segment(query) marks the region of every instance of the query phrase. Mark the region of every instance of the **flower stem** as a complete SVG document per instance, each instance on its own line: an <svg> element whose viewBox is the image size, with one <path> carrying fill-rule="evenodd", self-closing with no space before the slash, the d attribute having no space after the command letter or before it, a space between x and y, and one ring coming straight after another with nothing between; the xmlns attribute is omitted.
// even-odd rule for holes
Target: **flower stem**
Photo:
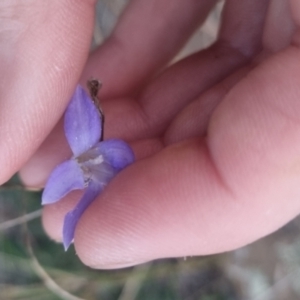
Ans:
<svg viewBox="0 0 300 300"><path fill-rule="evenodd" d="M91 78L91 79L87 81L87 86L89 90L90 95L101 116L102 130L101 134L100 141L103 141L104 133L104 114L100 104L100 101L98 97L98 93L102 86L102 83L97 79Z"/></svg>

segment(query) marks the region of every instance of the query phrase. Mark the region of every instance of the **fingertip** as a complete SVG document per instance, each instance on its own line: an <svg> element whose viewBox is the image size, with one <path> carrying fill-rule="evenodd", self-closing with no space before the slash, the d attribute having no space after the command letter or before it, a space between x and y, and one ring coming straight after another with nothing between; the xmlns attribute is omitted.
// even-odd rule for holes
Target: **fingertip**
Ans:
<svg viewBox="0 0 300 300"><path fill-rule="evenodd" d="M62 222L62 215L59 210L54 207L58 205L57 204L53 204L53 205L46 206L43 208L42 217L42 224L46 234L53 240L57 242L61 242L62 241L61 228L59 224Z"/></svg>
<svg viewBox="0 0 300 300"><path fill-rule="evenodd" d="M132 168L128 167L117 176L87 210L78 224L75 234L75 246L76 252L83 263L90 267L98 269L111 269L127 267L146 261L153 258L145 255L144 250L138 243L152 243L146 235L141 237L140 225L148 220L147 204L143 199L147 197L146 190L144 194L137 186L137 191L133 192L139 200L138 202L132 201L132 193L128 189L128 182L124 179L132 175ZM144 248L151 248L150 244Z"/></svg>
<svg viewBox="0 0 300 300"><path fill-rule="evenodd" d="M42 1L29 1L22 4L18 2L2 5L7 14L5 22L13 26L11 30L7 30L7 37L0 44L6 53L9 48L9 58L4 52L4 58L0 62L1 69L5 70L5 78L1 80L1 86L6 87L1 90L2 99L1 104L0 133L1 140L0 155L0 163L1 167L0 178L1 183L5 182L14 173L18 171L21 167L37 149L51 130L64 110L74 87L78 81L88 55L93 28L94 10L93 1L76 1L76 4L67 1L51 1L46 3ZM40 184L39 180L34 180L28 184ZM5 9L6 5L10 9ZM14 28L14 24L19 25Z"/></svg>
<svg viewBox="0 0 300 300"><path fill-rule="evenodd" d="M19 172L20 178L25 186L30 187L38 187L40 188L44 186L50 174L55 167L64 161L70 158L72 154L65 137L63 129L63 123L61 119L39 148L29 160L23 166Z"/></svg>
<svg viewBox="0 0 300 300"><path fill-rule="evenodd" d="M58 242L63 242L62 236L64 219L67 213L72 210L80 198L83 192L81 191L73 191L65 197L55 204L45 205L43 209L42 217L42 221L43 227L47 235L52 239Z"/></svg>
<svg viewBox="0 0 300 300"><path fill-rule="evenodd" d="M121 172L110 184L97 200L89 207L78 224L75 235L75 246L77 254L83 263L93 268L107 269L124 267L139 264L151 260L166 257L176 257L180 256L205 253L208 251L207 234L201 236L205 231L206 221L200 218L196 213L203 214L200 209L201 202L198 198L199 193L202 189L203 201L208 202L207 197L211 197L210 193L214 190L213 184L207 187L209 179L189 177L189 173L193 174L193 168L185 167L183 161L191 160L188 164L198 165L199 163L192 157L197 154L195 149L185 153L185 146L177 145L171 149L138 162ZM202 158L201 166L204 173L212 171ZM203 227L199 232L199 237L195 238L196 231L200 228L203 223ZM210 246L213 250L216 246L216 240ZM171 160L177 163L169 164ZM199 145L197 141L194 146ZM215 181L212 177L210 181Z"/></svg>

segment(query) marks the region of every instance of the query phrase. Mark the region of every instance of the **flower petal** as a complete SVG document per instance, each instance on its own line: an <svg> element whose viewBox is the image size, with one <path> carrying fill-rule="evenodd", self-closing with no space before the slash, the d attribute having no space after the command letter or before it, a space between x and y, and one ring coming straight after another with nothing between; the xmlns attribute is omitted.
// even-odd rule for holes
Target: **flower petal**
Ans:
<svg viewBox="0 0 300 300"><path fill-rule="evenodd" d="M78 203L74 209L67 213L64 220L63 231L63 242L65 251L67 251L74 238L74 234L75 232L76 226L80 218L86 209L94 200L101 190L101 187L93 182L91 182L83 196Z"/></svg>
<svg viewBox="0 0 300 300"><path fill-rule="evenodd" d="M50 204L56 202L73 190L80 189L85 189L85 182L83 172L78 164L75 160L71 159L62 163L55 168L50 175L43 192L42 197L42 204Z"/></svg>
<svg viewBox="0 0 300 300"><path fill-rule="evenodd" d="M105 160L106 161L118 171L119 171L135 161L135 157L133 152L131 148L127 143L122 140L118 139L111 139L98 143L94 148L95 150L96 148L98 153L103 155Z"/></svg>
<svg viewBox="0 0 300 300"><path fill-rule="evenodd" d="M83 153L87 150L94 146L100 140L102 129L101 116L98 110L91 99L80 85L78 85L72 98L66 110L64 122L65 134L73 153L76 157Z"/></svg>

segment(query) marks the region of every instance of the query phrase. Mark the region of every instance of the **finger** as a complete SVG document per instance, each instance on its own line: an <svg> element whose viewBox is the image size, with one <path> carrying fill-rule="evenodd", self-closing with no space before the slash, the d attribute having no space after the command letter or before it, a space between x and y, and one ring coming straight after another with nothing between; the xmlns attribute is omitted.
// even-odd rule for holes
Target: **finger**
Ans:
<svg viewBox="0 0 300 300"><path fill-rule="evenodd" d="M200 136L205 136L210 117L215 108L223 99L233 86L247 74L260 60L261 63L266 56L283 49L290 44L295 28L295 24L291 14L289 2L285 1L276 0L270 2L267 12L266 20L264 25L263 36L263 51L264 55L259 55L259 59L255 59L255 64L251 63L240 69L218 84L214 86L195 100L182 111L178 115L172 122L164 136L164 142L167 144L173 143L188 138Z"/></svg>
<svg viewBox="0 0 300 300"><path fill-rule="evenodd" d="M299 170L300 137L299 104L300 91L298 81L300 70L297 63L300 58L299 44L273 57L253 71L230 92L215 112L209 127L207 140L191 140L167 147L157 155L141 161L129 167L117 176L98 199L91 205L82 218L76 231L75 238L76 252L85 264L97 268L113 268L131 265L158 258L209 254L231 250L247 244L274 231L300 213ZM58 225L47 223L47 231L54 236L58 236L51 229Z"/></svg>
<svg viewBox="0 0 300 300"><path fill-rule="evenodd" d="M173 65L146 87L138 97L137 101L130 97L111 100L105 103L107 111L106 124L107 128L106 133L108 137L116 135L131 140L161 136L169 125L173 118L187 105L202 93L247 64L262 50L262 35L265 15L268 5L268 1L250 1L237 2L233 0L228 2L224 12L222 29L216 44L206 50L197 53ZM252 18L255 13L256 18Z"/></svg>
<svg viewBox="0 0 300 300"><path fill-rule="evenodd" d="M266 52L273 53L280 51L287 47L291 42L292 37L296 29L296 25L292 17L292 8L289 1L272 0L268 9L263 37L263 46Z"/></svg>
<svg viewBox="0 0 300 300"><path fill-rule="evenodd" d="M41 143L44 138L51 130L62 114L79 77L88 54L93 25L94 1L72 1L47 1L29 1L24 4L19 2L1 1L0 25L1 29L0 38L0 68L5 71L5 75L0 78L1 93L0 114L0 138L2 142L0 148L0 162L1 168L0 183L4 182L24 164Z"/></svg>
<svg viewBox="0 0 300 300"><path fill-rule="evenodd" d="M22 168L19 173L19 176L24 184L28 187L40 188L44 187L51 171L60 163L68 159L72 156L71 150L68 144L62 128L62 119L56 126L44 143L40 147L32 158ZM134 151L136 159L137 160L147 157L157 152L163 148L163 141L160 139L143 139L131 143L131 146Z"/></svg>
<svg viewBox="0 0 300 300"><path fill-rule="evenodd" d="M174 143L190 138L203 137L206 135L209 121L213 112L220 102L225 98L227 94L241 79L245 77L252 68L252 64L249 64L244 67L239 69L228 77L208 90L192 102L180 112L172 122L166 131L163 138L164 144L168 145Z"/></svg>
<svg viewBox="0 0 300 300"><path fill-rule="evenodd" d="M169 68L149 85L145 89L138 97L138 101L130 97L113 99L104 104L106 111L106 135L122 137L128 140L133 140L145 138L153 138L162 135L172 120L182 109L199 95L228 76L249 63L262 49L262 35L265 15L267 10L269 1L238 1L232 0L227 2L224 12L222 27L217 43L208 49L195 54L175 64ZM256 18L252 18L255 13Z"/></svg>
<svg viewBox="0 0 300 300"><path fill-rule="evenodd" d="M139 88L151 77L165 65L177 53L197 27L205 20L207 15L216 2L216 0L209 0L199 1L189 0L185 1L179 0L175 0L171 2L158 0L132 0L128 6L117 25L111 36L101 47L90 56L82 77L82 82L84 82L92 76L99 78L104 84L101 93L103 97L118 97L123 96Z"/></svg>
<svg viewBox="0 0 300 300"><path fill-rule="evenodd" d="M174 117L188 104L205 91L251 61L262 49L262 35L265 15L268 7L269 1L249 0L243 1L231 0L226 2L224 10L220 33L217 42L212 47L205 51L201 51L172 66L146 89L139 98L139 102L141 106L143 115L149 125L148 136L162 135ZM138 131L135 126L131 131ZM140 130L141 135L144 135L144 131ZM137 137L141 137L137 132ZM164 109L161 108L163 103Z"/></svg>
<svg viewBox="0 0 300 300"><path fill-rule="evenodd" d="M24 184L28 187L40 188L44 187L47 180L51 171L60 163L68 159L73 155L65 137L63 130L63 120L60 120L54 128L50 134L30 159L21 169L19 172L19 176Z"/></svg>

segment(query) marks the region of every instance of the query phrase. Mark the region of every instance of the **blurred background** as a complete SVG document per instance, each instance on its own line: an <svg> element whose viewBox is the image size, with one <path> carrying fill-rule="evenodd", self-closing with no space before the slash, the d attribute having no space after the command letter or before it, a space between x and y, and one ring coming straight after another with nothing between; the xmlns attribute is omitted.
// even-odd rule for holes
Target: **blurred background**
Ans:
<svg viewBox="0 0 300 300"><path fill-rule="evenodd" d="M191 257L161 260L122 270L106 271L98 271L87 268L79 261L72 248L65 254L62 246L49 240L43 231L40 220L41 211L40 200L41 193L24 190L16 176L9 182L0 188L0 300L28 299L33 300L79 299L120 300L229 300L292 300L300 299L300 218L296 219L277 232L248 246L229 253L204 257ZM110 33L128 0L100 0L97 5L97 17L92 48L100 44ZM209 45L215 40L223 2L220 0L202 28L197 31L186 46L176 58L176 60Z"/></svg>

